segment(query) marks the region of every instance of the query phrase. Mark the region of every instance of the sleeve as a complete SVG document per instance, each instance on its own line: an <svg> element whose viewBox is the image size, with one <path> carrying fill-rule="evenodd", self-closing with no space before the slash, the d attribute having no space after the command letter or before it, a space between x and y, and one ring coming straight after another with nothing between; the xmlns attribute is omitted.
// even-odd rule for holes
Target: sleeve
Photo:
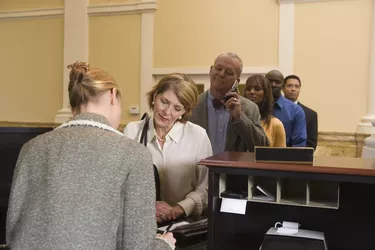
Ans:
<svg viewBox="0 0 375 250"><path fill-rule="evenodd" d="M240 116L240 119L232 122L233 125L237 126L239 134L242 139L246 144L248 151L253 152L255 146L269 146L269 141L267 137L265 132L261 126L260 121L260 116L258 108L255 104L253 108L244 102L243 105L243 109Z"/></svg>
<svg viewBox="0 0 375 250"><path fill-rule="evenodd" d="M136 140L138 136L140 128L142 128L142 126L137 126L137 124L135 123L130 123L124 128L123 132L124 136L128 137L129 139ZM142 122L141 124L143 124Z"/></svg>
<svg viewBox="0 0 375 250"><path fill-rule="evenodd" d="M174 249L166 241L156 238L156 234L157 228L155 214L155 189L152 168L152 160L150 152L146 149L140 151L132 159L133 166L123 185L124 199L123 217L122 244L122 249L134 250L155 249L153 250ZM123 162L127 162L125 158Z"/></svg>
<svg viewBox="0 0 375 250"><path fill-rule="evenodd" d="M314 149L314 150L316 149L318 136L318 122L317 113L313 111L311 111L311 119L309 119L307 126L307 146L315 148Z"/></svg>
<svg viewBox="0 0 375 250"><path fill-rule="evenodd" d="M276 118L272 118L275 119L277 119L275 123L274 124L274 132L275 138L274 142L274 147L286 147L286 136L284 127L281 121Z"/></svg>
<svg viewBox="0 0 375 250"><path fill-rule="evenodd" d="M295 109L296 114L293 123L292 127L291 144L292 147L305 147L306 145L307 138L306 127L306 123L305 114L303 110L300 106L296 105L295 106L296 111Z"/></svg>
<svg viewBox="0 0 375 250"><path fill-rule="evenodd" d="M207 208L208 204L208 170L206 166L201 165L197 164L196 170L197 181L195 187L195 189L186 195L185 199L177 203L183 208L187 217L191 214L196 214L198 215L202 214L203 210ZM204 130L203 140L197 150L196 159L197 163L201 160L213 155L212 154L212 147L209 139L206 132Z"/></svg>
<svg viewBox="0 0 375 250"><path fill-rule="evenodd" d="M24 201L26 200L29 180L27 168L24 168L23 165L28 153L28 143L21 149L15 168L12 183L10 195L9 200L9 205L7 213L6 230L6 240L8 245L12 246L17 239L15 234L17 233L17 222L22 219L22 211L26 209L23 206Z"/></svg>

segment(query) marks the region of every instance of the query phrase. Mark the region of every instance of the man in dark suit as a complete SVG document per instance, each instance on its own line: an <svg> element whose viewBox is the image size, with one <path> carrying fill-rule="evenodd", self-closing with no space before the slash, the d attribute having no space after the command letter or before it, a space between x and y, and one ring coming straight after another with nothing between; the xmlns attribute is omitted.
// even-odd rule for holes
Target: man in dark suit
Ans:
<svg viewBox="0 0 375 250"><path fill-rule="evenodd" d="M299 77L295 75L290 75L285 78L283 88L284 97L290 100L301 106L305 114L306 119L307 141L306 146L316 148L317 144L318 132L318 122L317 113L313 110L307 107L298 101L299 96L301 87L301 81Z"/></svg>
<svg viewBox="0 0 375 250"><path fill-rule="evenodd" d="M216 58L213 65L210 68L210 89L199 96L198 104L193 111L190 121L206 129L212 145L214 154L226 151L235 151L239 152L254 151L254 146L268 146L269 142L265 133L260 124L260 115L257 105L249 100L240 96L238 92L230 92L239 82L242 69L242 62L238 55L231 53L223 53Z"/></svg>

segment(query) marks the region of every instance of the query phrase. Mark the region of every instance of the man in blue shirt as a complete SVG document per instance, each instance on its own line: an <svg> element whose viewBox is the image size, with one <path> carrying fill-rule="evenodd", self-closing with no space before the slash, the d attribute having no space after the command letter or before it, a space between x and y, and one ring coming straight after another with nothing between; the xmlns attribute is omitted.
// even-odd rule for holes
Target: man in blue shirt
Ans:
<svg viewBox="0 0 375 250"><path fill-rule="evenodd" d="M289 101L281 95L281 90L284 83L284 78L281 72L277 70L272 70L266 74L266 77L269 81L272 87L274 103L273 115L277 118L283 123L286 134L286 145L289 147L305 147L307 139L305 114L302 108L293 102Z"/></svg>

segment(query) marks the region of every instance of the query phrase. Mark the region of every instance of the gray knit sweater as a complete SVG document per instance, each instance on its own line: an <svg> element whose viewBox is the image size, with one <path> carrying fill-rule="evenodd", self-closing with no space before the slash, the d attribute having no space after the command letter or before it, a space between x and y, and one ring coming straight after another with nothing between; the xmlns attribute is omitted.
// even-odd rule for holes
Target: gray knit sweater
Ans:
<svg viewBox="0 0 375 250"><path fill-rule="evenodd" d="M155 239L156 231L155 206L155 189L151 154L144 146L125 137L104 129L88 126L74 126L66 128L61 128L39 136L25 144L21 151L14 174L7 218L7 243L14 249L127 249L131 250L160 249L171 249L167 243L160 239ZM77 116L73 120L90 120L109 125L107 120L103 117L95 114L82 114Z"/></svg>

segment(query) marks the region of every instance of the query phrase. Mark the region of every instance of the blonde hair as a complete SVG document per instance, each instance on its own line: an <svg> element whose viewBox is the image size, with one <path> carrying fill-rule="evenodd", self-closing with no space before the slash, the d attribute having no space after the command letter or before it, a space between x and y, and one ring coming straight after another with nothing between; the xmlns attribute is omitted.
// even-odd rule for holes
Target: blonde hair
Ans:
<svg viewBox="0 0 375 250"><path fill-rule="evenodd" d="M198 90L193 80L188 76L182 73L173 73L167 75L160 80L157 84L153 86L151 90L147 93L147 97L148 103L150 110L152 110L154 103L154 96L162 93L168 90L173 90L176 95L178 99L185 108L185 112L179 121L185 123L188 119L192 112L192 110L196 105L198 101Z"/></svg>
<svg viewBox="0 0 375 250"><path fill-rule="evenodd" d="M80 113L80 106L86 104L90 101L94 101L108 90L117 89L117 97L121 97L121 93L118 85L113 77L103 70L98 68L90 68L89 64L85 62L78 62L78 61L74 63L67 66L68 69L70 69L68 90L69 94L69 98L70 104L72 111L76 113Z"/></svg>

